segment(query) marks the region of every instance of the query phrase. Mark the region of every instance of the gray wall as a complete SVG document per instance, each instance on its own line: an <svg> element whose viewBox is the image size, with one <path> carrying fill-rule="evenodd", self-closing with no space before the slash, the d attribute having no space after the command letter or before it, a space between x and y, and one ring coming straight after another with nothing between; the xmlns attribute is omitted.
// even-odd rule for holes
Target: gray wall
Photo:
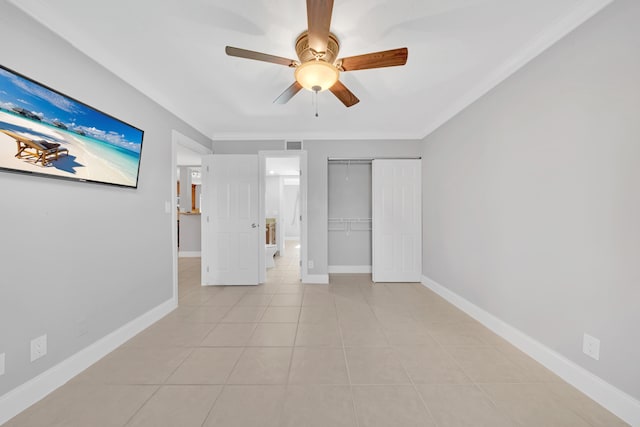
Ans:
<svg viewBox="0 0 640 427"><path fill-rule="evenodd" d="M307 272L312 275L328 273L328 217L327 212L328 190L328 168L327 159L331 157L420 156L422 148L422 141L380 141L350 140L340 141L336 140L324 141L304 141L304 148L308 155L308 198L307 202L308 216L308 259L314 261L314 267ZM215 154L255 154L262 150L282 150L284 141L214 141L213 145Z"/></svg>
<svg viewBox="0 0 640 427"><path fill-rule="evenodd" d="M6 374L0 378L0 395L25 382L170 298L172 294L172 254L171 215L164 212L164 203L171 200L172 189L175 183L171 182L171 130L175 130L210 146L209 140L81 54L68 44L5 2L0 0L0 24L5 37L0 46L0 60L3 65L145 130L138 189L125 189L103 185L73 182L0 172L0 352L6 352ZM29 360L29 341L45 332L48 336L48 354L32 364Z"/></svg>
<svg viewBox="0 0 640 427"><path fill-rule="evenodd" d="M328 168L328 206L329 218L372 218L372 168L370 163L329 163ZM371 266L372 245L371 238L371 222L367 223L356 223L351 226L351 232L329 230L328 248L329 266ZM345 226L345 224L333 224L331 228Z"/></svg>
<svg viewBox="0 0 640 427"><path fill-rule="evenodd" d="M632 0L618 0L427 138L424 145L423 178L423 270L424 274L633 396L640 399L640 349L638 327L640 319L640 97L640 3ZM581 352L584 331L601 340L601 361L592 360Z"/></svg>

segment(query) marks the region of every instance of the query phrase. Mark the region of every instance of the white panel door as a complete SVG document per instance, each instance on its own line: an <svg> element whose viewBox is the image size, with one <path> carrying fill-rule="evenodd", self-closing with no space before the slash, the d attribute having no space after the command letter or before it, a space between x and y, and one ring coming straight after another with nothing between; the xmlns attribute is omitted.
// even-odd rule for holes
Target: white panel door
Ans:
<svg viewBox="0 0 640 427"><path fill-rule="evenodd" d="M259 281L259 266L260 242L264 243L264 239L260 239L263 228L259 226L259 201L258 196L259 180L257 155L211 155L203 157L202 170L202 279L203 285L256 285Z"/></svg>
<svg viewBox="0 0 640 427"><path fill-rule="evenodd" d="M372 161L372 281L377 282L419 282L421 278L421 241L422 237L421 222L421 161L412 159L400 160L380 159Z"/></svg>

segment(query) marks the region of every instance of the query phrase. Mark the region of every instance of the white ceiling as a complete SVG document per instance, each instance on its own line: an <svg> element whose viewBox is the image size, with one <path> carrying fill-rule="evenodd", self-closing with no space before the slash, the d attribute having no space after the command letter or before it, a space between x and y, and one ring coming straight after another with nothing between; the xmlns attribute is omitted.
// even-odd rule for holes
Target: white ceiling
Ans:
<svg viewBox="0 0 640 427"><path fill-rule="evenodd" d="M99 1L75 0L11 0L14 4L57 33L79 49L208 136L217 139L355 139L422 138L603 7L612 0L335 0L331 30L341 41L341 57L408 46L409 58L406 66L342 73L340 79L362 102L347 110L329 91L319 94L320 117L315 118L311 92L302 91L285 106L271 103L293 81L293 70L282 66L226 56L223 48L228 45L295 59L294 41L306 27L305 0L121 0Z"/></svg>

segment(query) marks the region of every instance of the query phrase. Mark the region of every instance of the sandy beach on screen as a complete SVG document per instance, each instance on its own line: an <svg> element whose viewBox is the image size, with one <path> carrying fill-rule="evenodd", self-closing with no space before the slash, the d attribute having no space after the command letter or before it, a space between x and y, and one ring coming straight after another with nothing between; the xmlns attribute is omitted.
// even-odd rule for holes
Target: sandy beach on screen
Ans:
<svg viewBox="0 0 640 427"><path fill-rule="evenodd" d="M45 173L60 176L97 181L105 181L116 184L131 185L135 184L106 161L91 152L85 143L71 133L59 130L54 127L39 123L0 111L0 121L18 126L25 129L15 132L36 140L46 140L59 143L61 148L65 148L69 150L68 156L61 155L58 160L52 161L45 166L23 158L16 158L17 148L16 140L0 131L0 167L15 169L31 172Z"/></svg>

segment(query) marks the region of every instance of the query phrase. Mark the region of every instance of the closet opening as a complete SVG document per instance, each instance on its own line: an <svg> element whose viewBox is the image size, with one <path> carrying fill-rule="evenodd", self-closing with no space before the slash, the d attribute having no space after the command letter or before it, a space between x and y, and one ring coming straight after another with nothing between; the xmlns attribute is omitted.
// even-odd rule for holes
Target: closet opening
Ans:
<svg viewBox="0 0 640 427"><path fill-rule="evenodd" d="M421 246L422 233L421 228L421 158L401 158L379 157L375 158L328 158L328 273L333 274L371 274L371 282L420 282L422 253Z"/></svg>
<svg viewBox="0 0 640 427"><path fill-rule="evenodd" d="M328 274L363 273L371 274L372 262L372 159L328 159Z"/></svg>

